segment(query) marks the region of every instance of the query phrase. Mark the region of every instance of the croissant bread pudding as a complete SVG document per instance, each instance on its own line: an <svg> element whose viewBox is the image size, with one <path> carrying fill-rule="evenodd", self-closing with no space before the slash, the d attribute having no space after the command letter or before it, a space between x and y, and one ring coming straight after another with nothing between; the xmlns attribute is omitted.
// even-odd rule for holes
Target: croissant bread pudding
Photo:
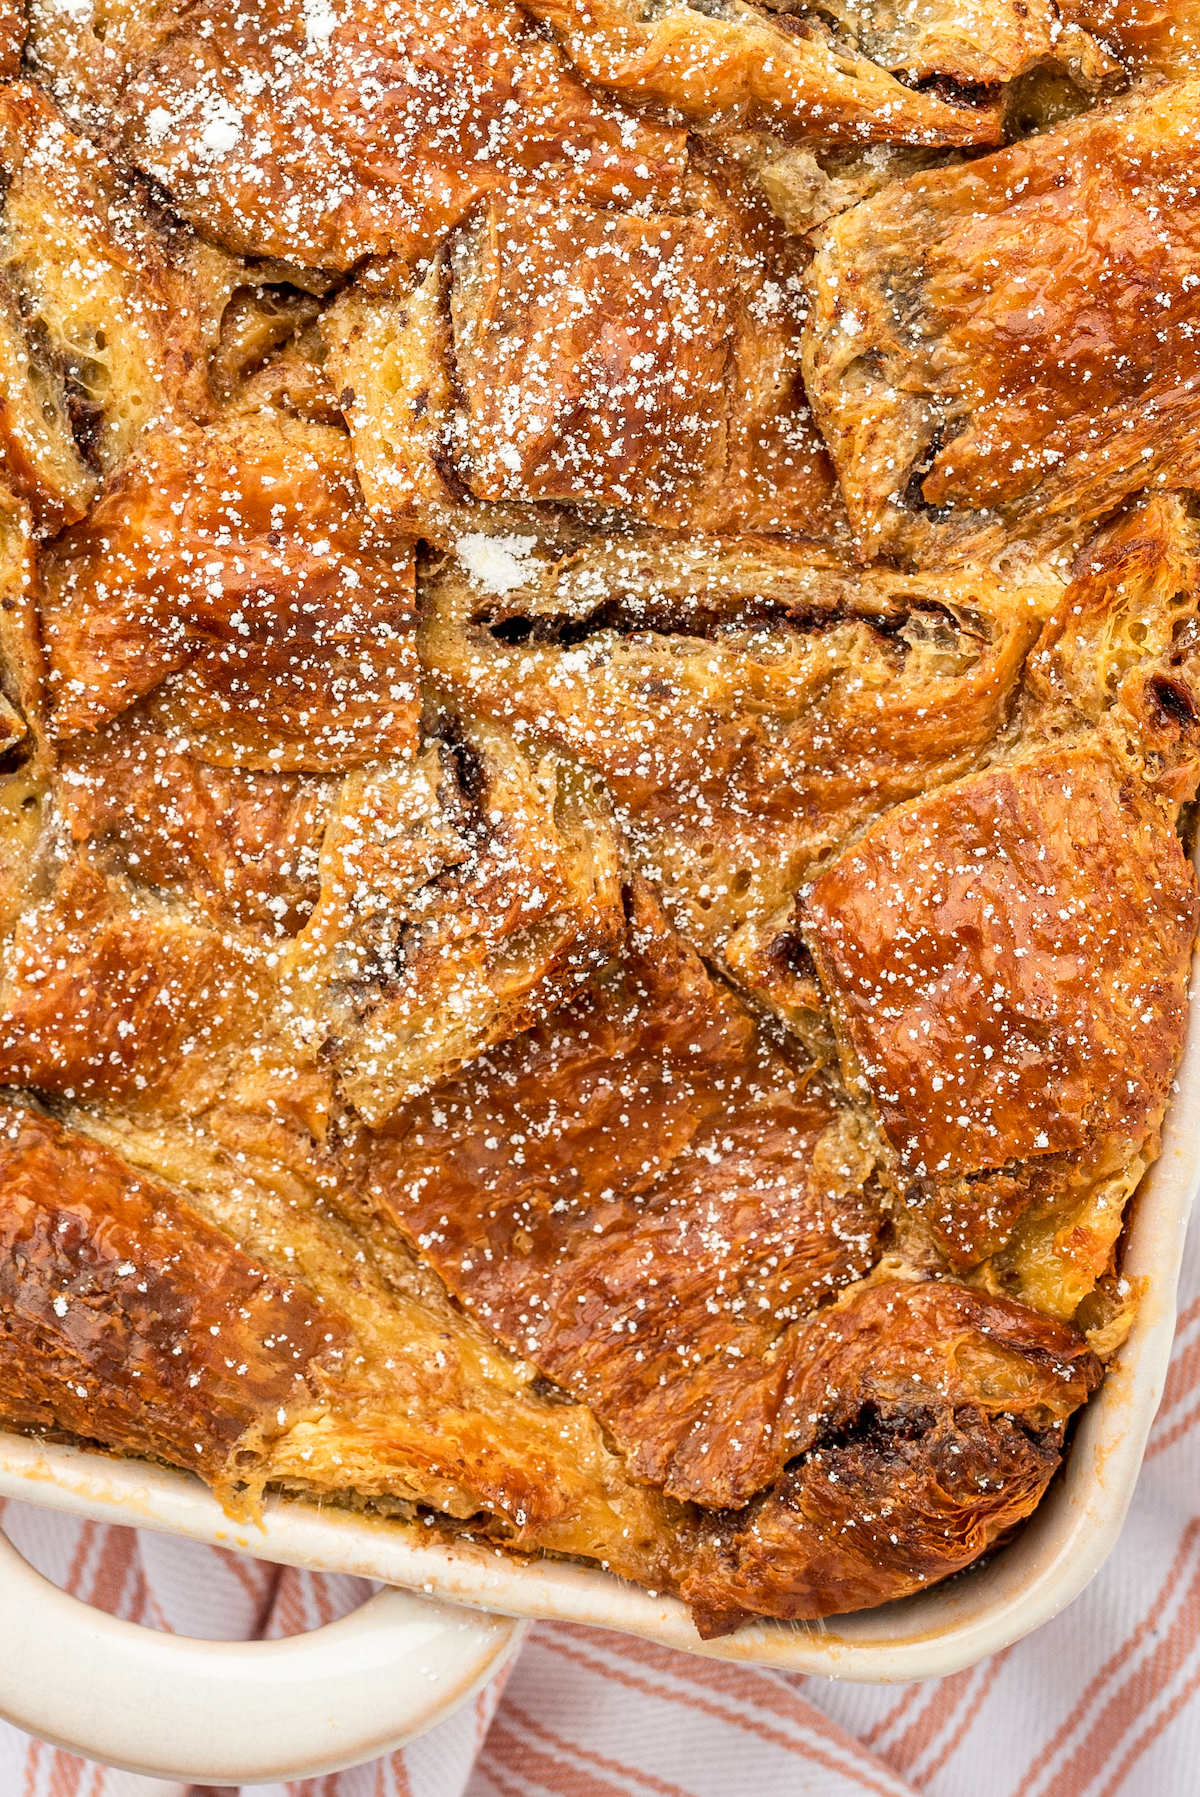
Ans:
<svg viewBox="0 0 1200 1797"><path fill-rule="evenodd" d="M710 1638L752 1617L822 1618L918 1592L999 1546L1039 1503L1140 1299L1120 1265L1121 1224L1158 1140L1183 1040L1198 896L1187 854L1200 760L1200 4L1195 0L691 0L4 0L0 102L0 1416L7 1428L189 1468L246 1518L270 1489L374 1512L432 1538L588 1562L685 1602Z"/></svg>

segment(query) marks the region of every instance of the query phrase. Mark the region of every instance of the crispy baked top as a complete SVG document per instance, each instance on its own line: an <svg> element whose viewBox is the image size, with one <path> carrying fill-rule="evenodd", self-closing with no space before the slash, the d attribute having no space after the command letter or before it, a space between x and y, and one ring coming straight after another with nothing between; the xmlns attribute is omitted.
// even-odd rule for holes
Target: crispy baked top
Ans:
<svg viewBox="0 0 1200 1797"><path fill-rule="evenodd" d="M190 1467L245 1511L269 1484L535 1552L576 1556L685 1599L708 1635L755 1615L809 1618L901 1597L974 1562L1035 1508L1139 1298L1119 1266L1124 1207L1154 1155L1184 1036L1198 898L1186 852L1200 768L1200 622L1197 618L1200 12L1191 0L934 0L927 5L578 0L38 0L0 8L0 1408L7 1425Z"/></svg>

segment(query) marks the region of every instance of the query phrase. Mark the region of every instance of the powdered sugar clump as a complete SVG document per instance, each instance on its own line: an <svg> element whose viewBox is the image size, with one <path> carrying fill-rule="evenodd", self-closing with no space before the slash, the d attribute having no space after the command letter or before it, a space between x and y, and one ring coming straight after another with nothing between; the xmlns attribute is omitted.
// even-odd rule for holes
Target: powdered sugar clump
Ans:
<svg viewBox="0 0 1200 1797"><path fill-rule="evenodd" d="M511 535L492 536L479 532L466 534L458 538L455 545L457 556L470 575L492 594L502 595L525 584L530 577L527 560L537 540L535 536Z"/></svg>
<svg viewBox="0 0 1200 1797"><path fill-rule="evenodd" d="M207 96L202 108L203 126L200 141L204 149L219 154L224 154L235 148L241 139L243 122L242 114L220 95Z"/></svg>
<svg viewBox="0 0 1200 1797"><path fill-rule="evenodd" d="M339 21L328 0L304 0L303 15L305 33L309 45L321 49L326 47Z"/></svg>

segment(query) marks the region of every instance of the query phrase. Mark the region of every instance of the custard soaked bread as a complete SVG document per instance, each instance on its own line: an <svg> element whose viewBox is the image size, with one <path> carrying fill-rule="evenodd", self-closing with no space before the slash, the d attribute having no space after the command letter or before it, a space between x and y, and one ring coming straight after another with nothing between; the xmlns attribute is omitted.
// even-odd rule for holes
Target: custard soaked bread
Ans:
<svg viewBox="0 0 1200 1797"><path fill-rule="evenodd" d="M245 1517L270 1489L368 1509L431 1537L590 1562L685 1601L710 1637L755 1616L812 1619L916 1593L1002 1544L1038 1504L1137 1309L1120 1257L1127 1203L1154 1157L1184 1037L1198 898L1185 848L1200 774L1193 238L1200 232L1191 11L1179 5L676 6L404 0L378 5L31 5L0 84L0 1187L0 1415L9 1427L192 1469Z"/></svg>
<svg viewBox="0 0 1200 1797"><path fill-rule="evenodd" d="M39 524L52 531L83 517L104 476L116 470L156 419L205 408L207 393L205 370L229 287L230 261L161 212L134 174L120 169L88 139L73 133L40 88L16 81L0 93L0 149L5 191L0 236L0 356L5 384L0 425L9 480L33 505Z"/></svg>
<svg viewBox="0 0 1200 1797"><path fill-rule="evenodd" d="M488 594L457 554L430 578L421 629L424 664L520 735L552 740L600 769L621 813L632 858L656 881L703 951L719 948L738 924L772 910L830 850L878 811L973 766L1009 717L1025 656L1059 588L1034 574L1008 580L980 567L932 580L879 568L864 571L818 548L745 537L683 546L609 540L549 561L523 555L507 592Z"/></svg>

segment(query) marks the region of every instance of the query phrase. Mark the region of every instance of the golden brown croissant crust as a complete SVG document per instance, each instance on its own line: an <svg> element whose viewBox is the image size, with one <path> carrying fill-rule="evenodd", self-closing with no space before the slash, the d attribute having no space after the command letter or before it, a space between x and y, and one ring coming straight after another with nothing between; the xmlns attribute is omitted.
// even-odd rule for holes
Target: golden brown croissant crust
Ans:
<svg viewBox="0 0 1200 1797"><path fill-rule="evenodd" d="M344 1327L301 1287L268 1274L158 1181L137 1177L107 1150L32 1109L7 1106L0 1113L0 1181L3 1189L0 1402L9 1418L27 1426L57 1429L189 1466L220 1487L237 1480L239 1453L250 1459L261 1442L286 1424L289 1411L309 1402L318 1367L341 1359Z"/></svg>
<svg viewBox="0 0 1200 1797"><path fill-rule="evenodd" d="M427 1531L588 1562L684 1600L707 1636L754 1616L815 1619L916 1593L998 1547L1037 1506L1137 1309L1120 1257L1126 1203L1154 1157L1185 1031L1198 895L1186 852L1200 772L1197 457L1199 11L1191 0L771 4L620 0L212 0L83 8L34 0L0 12L0 1409L6 1426L191 1469L246 1515L269 1488L372 1509Z"/></svg>

